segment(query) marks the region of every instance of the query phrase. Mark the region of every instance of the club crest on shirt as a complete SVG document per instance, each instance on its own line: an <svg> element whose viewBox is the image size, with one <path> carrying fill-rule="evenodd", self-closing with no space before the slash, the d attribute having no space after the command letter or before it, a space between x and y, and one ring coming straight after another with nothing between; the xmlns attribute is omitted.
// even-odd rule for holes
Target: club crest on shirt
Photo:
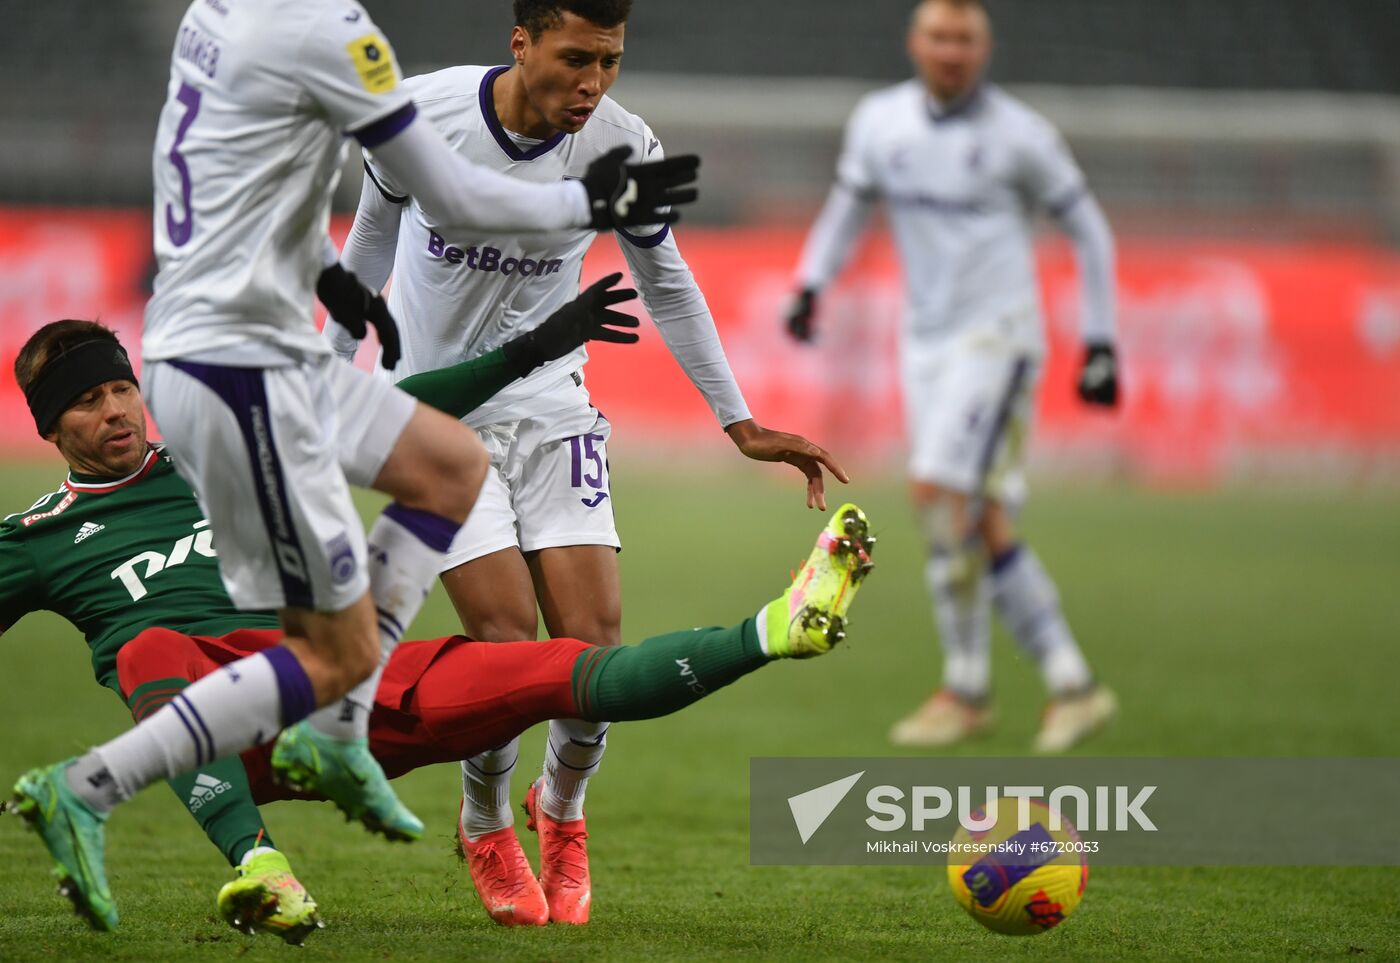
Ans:
<svg viewBox="0 0 1400 963"><path fill-rule="evenodd" d="M326 544L326 556L329 560L333 583L338 587L350 583L358 570L358 562L346 533L341 533Z"/></svg>
<svg viewBox="0 0 1400 963"><path fill-rule="evenodd" d="M398 80L389 44L378 33L370 33L348 43L346 49L366 90L376 94L388 93L396 87Z"/></svg>

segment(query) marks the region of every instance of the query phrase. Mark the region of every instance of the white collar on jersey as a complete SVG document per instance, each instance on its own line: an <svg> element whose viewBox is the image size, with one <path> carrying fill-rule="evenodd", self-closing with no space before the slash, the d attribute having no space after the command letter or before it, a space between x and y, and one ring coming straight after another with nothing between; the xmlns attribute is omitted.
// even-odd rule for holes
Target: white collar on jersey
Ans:
<svg viewBox="0 0 1400 963"><path fill-rule="evenodd" d="M105 492L114 490L138 480L148 472L159 455L159 451L152 446L140 466L133 472L121 478L97 482L76 480L71 468L65 483L65 487L74 492Z"/></svg>

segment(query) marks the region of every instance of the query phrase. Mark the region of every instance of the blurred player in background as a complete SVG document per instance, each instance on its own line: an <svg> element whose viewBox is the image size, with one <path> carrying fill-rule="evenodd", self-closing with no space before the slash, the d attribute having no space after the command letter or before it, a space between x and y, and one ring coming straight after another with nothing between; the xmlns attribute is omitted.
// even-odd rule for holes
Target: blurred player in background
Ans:
<svg viewBox="0 0 1400 963"><path fill-rule="evenodd" d="M696 158L630 167L614 156L588 168L580 182L531 185L470 164L449 150L400 85L393 50L354 0L194 0L181 20L154 149L156 276L143 339L147 396L221 543L220 567L229 594L241 608L280 611L285 642L198 681L130 731L81 757L27 773L17 782L15 807L39 833L58 865L61 890L95 929L113 929L119 917L104 875L104 823L113 807L156 780L173 778L263 741L282 729L273 762L280 779L328 795L350 816L393 839L420 839L423 824L397 799L367 747L368 714L381 665L409 624L479 489L488 459L474 433L388 384L335 362L312 323L312 285L337 304L356 335L372 322L390 355L397 352L393 323L381 303L327 257L330 202L350 133L443 221L506 230L554 230L663 221L671 205L689 201ZM72 397L74 366L65 363L39 382L30 398L42 433ZM365 537L347 483L375 487L395 498ZM126 378L125 356L97 338L68 352ZM139 440L125 432L102 442L113 451L131 451Z"/></svg>
<svg viewBox="0 0 1400 963"><path fill-rule="evenodd" d="M818 294L839 272L877 201L883 200L903 265L909 300L900 353L911 453L912 494L927 545L926 579L945 656L942 686L916 711L893 727L891 739L900 746L944 747L987 730L995 721L990 701L990 609L994 605L1015 639L1038 664L1050 698L1034 747L1047 752L1067 749L1108 721L1117 710L1114 695L1096 681L1063 615L1055 585L1012 524L1024 496L1023 459L1045 345L1032 242L1034 212L1046 211L1073 242L1083 287L1082 332L1085 348L1078 393L1086 404L1112 407L1118 398L1114 313L1113 240L1107 223L1063 141L1046 120L983 78L991 48L990 20L980 0L925 0L914 9L906 44L919 77L866 96L848 122L835 185L808 236L798 272L799 293L786 317L787 330L800 342L812 339Z"/></svg>
<svg viewBox="0 0 1400 963"><path fill-rule="evenodd" d="M541 609L548 634L613 646L620 642L621 611L616 532L608 474L609 423L592 404L581 374L588 355L581 348L503 392L468 418L492 455L479 502L442 563L442 580L469 636L486 641L535 638ZM604 95L618 75L630 0L516 0L510 67L460 66L409 79L405 84L429 119L463 157L523 181L551 183L578 176L614 152L654 161L664 156L662 146L647 124ZM377 290L394 274L389 307L403 322L403 357L392 376L399 379L479 354L532 327L577 291L582 262L596 232L587 227L528 234L468 227L435 213L395 172L371 157L356 218L343 253L344 264ZM586 785L605 752L606 723L558 719L551 723L543 774L528 791L539 812L542 882L536 882L513 829L509 781L519 753L515 740L463 763L462 830L476 888L490 916L504 923L587 922L591 897L583 806ZM822 467L845 482L845 474L823 450L801 437L762 428L753 419L728 364L710 313L666 223L615 233L647 308L666 344L740 451L752 459L793 463L808 477L808 504L825 508ZM353 359L357 341L327 325L338 354Z"/></svg>

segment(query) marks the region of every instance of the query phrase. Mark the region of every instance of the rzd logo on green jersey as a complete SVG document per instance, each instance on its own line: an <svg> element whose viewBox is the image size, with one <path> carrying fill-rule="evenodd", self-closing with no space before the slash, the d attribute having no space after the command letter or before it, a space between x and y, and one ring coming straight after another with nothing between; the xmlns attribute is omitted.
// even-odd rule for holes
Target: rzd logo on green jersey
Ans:
<svg viewBox="0 0 1400 963"><path fill-rule="evenodd" d="M213 536L207 520L202 520L193 526L197 531L178 540L168 555L153 551L142 552L118 566L110 575L112 579L119 580L129 593L133 601L138 601L149 593L143 582L165 570L184 563L192 552L208 558L216 558L216 553L213 544Z"/></svg>

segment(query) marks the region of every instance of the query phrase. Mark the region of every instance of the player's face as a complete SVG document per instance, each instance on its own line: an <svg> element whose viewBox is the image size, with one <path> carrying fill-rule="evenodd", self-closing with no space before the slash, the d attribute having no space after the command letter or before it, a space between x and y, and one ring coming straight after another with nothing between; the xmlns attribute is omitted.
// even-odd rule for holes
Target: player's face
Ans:
<svg viewBox="0 0 1400 963"><path fill-rule="evenodd" d="M936 0L930 0L917 8L909 32L907 46L909 56L919 74L931 92L941 100L952 100L966 93L978 82L986 65L991 49L990 27L985 11L977 7L961 7Z"/></svg>
<svg viewBox="0 0 1400 963"><path fill-rule="evenodd" d="M561 25L543 31L538 38L531 38L525 29L516 26L512 36L512 47L520 67L526 94L537 120L552 131L575 133L583 128L603 96L616 80L622 55L625 24L604 28L572 13L563 12Z"/></svg>
<svg viewBox="0 0 1400 963"><path fill-rule="evenodd" d="M60 417L56 427L47 438L56 444L71 467L80 472L100 477L119 478L137 470L146 454L146 425L141 395L135 384L126 380L113 380L85 391Z"/></svg>

